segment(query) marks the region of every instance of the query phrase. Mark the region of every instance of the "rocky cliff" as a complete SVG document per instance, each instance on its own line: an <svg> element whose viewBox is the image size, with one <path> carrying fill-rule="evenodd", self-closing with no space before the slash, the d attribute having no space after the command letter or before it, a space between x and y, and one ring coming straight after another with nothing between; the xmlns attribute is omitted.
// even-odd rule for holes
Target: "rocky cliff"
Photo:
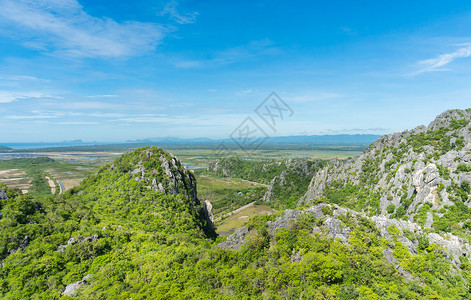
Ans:
<svg viewBox="0 0 471 300"><path fill-rule="evenodd" d="M298 206L315 203L322 200L347 206L374 215L380 215L419 222L426 227L431 227L433 222L446 215L451 206L464 204L471 208L469 185L471 181L471 109L466 110L450 110L441 114L426 127L420 126L412 130L384 136L377 140L357 158L344 161L333 160L314 176L306 193L299 202Z"/></svg>
<svg viewBox="0 0 471 300"><path fill-rule="evenodd" d="M111 167L112 170L115 165L127 160L129 171L135 181L139 182L144 181L149 188L155 191L160 191L166 194L172 195L183 194L193 203L198 204L196 185L196 181L193 173L188 170L186 166L183 166L179 160L171 154L165 152L159 148L150 147L141 149L125 155L116 161Z"/></svg>
<svg viewBox="0 0 471 300"><path fill-rule="evenodd" d="M4 200L8 199L7 190L0 190L0 200Z"/></svg>

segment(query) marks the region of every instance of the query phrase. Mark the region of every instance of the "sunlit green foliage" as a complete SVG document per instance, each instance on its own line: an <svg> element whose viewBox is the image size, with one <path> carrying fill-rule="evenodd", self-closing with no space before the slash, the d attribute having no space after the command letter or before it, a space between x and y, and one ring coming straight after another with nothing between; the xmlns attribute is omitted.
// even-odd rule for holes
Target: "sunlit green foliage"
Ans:
<svg viewBox="0 0 471 300"><path fill-rule="evenodd" d="M471 172L471 164L459 164L456 170L456 173L467 172Z"/></svg>
<svg viewBox="0 0 471 300"><path fill-rule="evenodd" d="M357 211L364 211L371 215L375 215L380 213L380 194L368 188L348 183L344 185L342 182L331 182L324 191L325 199L327 202L347 207Z"/></svg>
<svg viewBox="0 0 471 300"><path fill-rule="evenodd" d="M418 241L418 253L412 255L398 239L399 229L392 227L388 229L396 240L388 241L380 238L379 230L370 219L359 216L354 217L349 213L337 217L351 229L348 243L343 243L313 228L323 228L324 219L305 213L290 221L288 227L271 233L267 222L275 220L276 215L255 217L247 224L250 230L240 251L221 249L216 245L224 238L215 239L214 233L208 226L200 203L189 197L189 183L184 181L181 193L174 195L153 191L147 178L140 180L130 173L140 161L149 170L156 170L152 177L166 180L156 161L161 155L170 159L165 152L154 148L142 155L144 148L128 154L102 169L62 196L37 198L22 195L17 191L7 190L8 199L0 200L0 299L67 299L62 293L66 285L80 280L89 273L89 279L77 292L77 299L415 299L429 299L433 298L464 299L471 297L466 282L470 277L471 264L463 257L461 270L457 270L451 265L442 248L435 244L428 244L424 237L409 233L408 237ZM406 280L385 257L384 251L389 247L402 268L413 276L413 280ZM376 195L352 185L348 187L354 195L370 203L371 207L378 207L373 200ZM341 202L342 195L332 193L332 201L353 205L353 197ZM325 208L322 213L331 216L333 208Z"/></svg>
<svg viewBox="0 0 471 300"><path fill-rule="evenodd" d="M412 146L415 152L424 152L422 147L427 145L431 146L441 155L453 149L457 150L461 150L465 146L464 141L457 136L446 134L447 132L460 129L465 127L468 125L468 121L465 119L459 119L455 120L451 120L451 123L449 127L441 127L435 130L431 130L417 134L409 136L407 139L408 143ZM451 140L454 136L456 138L453 144Z"/></svg>

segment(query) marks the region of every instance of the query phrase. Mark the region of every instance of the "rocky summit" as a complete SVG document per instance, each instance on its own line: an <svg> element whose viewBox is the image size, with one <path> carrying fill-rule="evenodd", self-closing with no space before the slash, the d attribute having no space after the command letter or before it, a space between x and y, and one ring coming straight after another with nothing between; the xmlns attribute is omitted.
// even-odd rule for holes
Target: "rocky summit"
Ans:
<svg viewBox="0 0 471 300"><path fill-rule="evenodd" d="M420 126L412 130L384 136L375 141L359 157L345 161L332 161L323 168L313 177L306 193L299 202L297 206L313 203L322 199L365 212L369 215L378 215L418 222L429 229L433 224L439 226L440 221L452 208L455 204L470 207L469 188L471 180L471 110L450 110L441 114L427 126Z"/></svg>

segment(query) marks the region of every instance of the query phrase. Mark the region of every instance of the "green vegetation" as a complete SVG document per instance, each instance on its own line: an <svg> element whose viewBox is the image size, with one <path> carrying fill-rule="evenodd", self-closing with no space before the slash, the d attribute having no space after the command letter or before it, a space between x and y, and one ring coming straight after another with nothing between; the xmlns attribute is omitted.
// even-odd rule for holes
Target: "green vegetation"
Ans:
<svg viewBox="0 0 471 300"><path fill-rule="evenodd" d="M395 299L466 298L470 296L465 280L470 280L469 266L464 259L461 270L453 269L444 252L437 244L428 244L423 238L417 237L420 246L417 254L411 255L398 240L394 240L393 254L404 269L418 279L407 281L385 259L383 250L391 244L380 238L376 226L366 218L359 217L358 221L346 214L340 219L351 228L348 244L344 244L325 235L313 232L312 227L322 225L322 219L316 220L306 215L294 220L287 229L282 229L271 236L267 230L267 221L274 221L275 215L252 218L247 226L251 229L240 251L226 250L215 246L221 239L214 241L203 232L204 223L187 199L180 195L168 196L150 190L142 183L134 181L126 171L128 157L113 166L101 169L97 175L86 180L82 185L56 200L37 202L29 196L20 196L1 202L2 264L0 297L8 299L59 299L65 285L81 280L86 274L91 274L87 282L77 292L78 299L182 299L221 298L225 299L266 298L347 299ZM76 239L61 251L57 251L60 245L66 245L71 236ZM96 240L85 239L79 243L80 237L89 237L96 234ZM396 237L400 230L390 227L390 231ZM457 276L443 276L459 272Z"/></svg>
<svg viewBox="0 0 471 300"><path fill-rule="evenodd" d="M0 146L0 152L5 152L11 150L11 148L4 146Z"/></svg>
<svg viewBox="0 0 471 300"><path fill-rule="evenodd" d="M428 203L424 203L419 209L418 212L414 217L414 221L421 225L423 227L427 219L427 213L431 211L432 204Z"/></svg>
<svg viewBox="0 0 471 300"><path fill-rule="evenodd" d="M386 229L392 239L384 239L373 221L365 216L348 213L338 215L333 206L323 206L321 219L310 213L302 213L286 221L287 227L274 231L272 222L283 213L274 211L294 207L307 188L313 176L294 167L300 160L266 159L271 153L261 151L255 160L225 158L209 165L209 171L189 171L171 155L159 148L147 147L127 153L99 170L63 195L51 196L46 178L51 172L78 170L85 165L65 163L43 157L30 159L0 161L0 169L23 169L33 181L29 195L21 195L21 191L0 186L0 193L9 197L0 201L0 299L71 299L62 294L66 285L79 281L90 273L88 279L76 293L77 299L399 299L470 299L471 264L466 257L460 257L461 268L454 265L445 249L428 241L427 232L452 232L469 239L471 235L471 210L466 204L470 197L471 189L469 182L454 183L446 189L453 204L436 211L430 203L414 206L414 221L423 225L431 213L434 221L430 230L413 232L391 226ZM385 147L364 158L353 179L347 174L343 180L329 181L324 188L324 197L316 201L340 205L372 216L380 214L380 200L385 192L389 201L400 198L399 205L390 204L385 210L394 218L408 220L408 213L417 194L412 193L410 182L400 181L395 190L387 191L375 187L386 171L388 181L395 177L408 150L408 142L418 150L430 142L439 149L427 159L436 159L441 152L462 147L459 136L451 145L435 140L439 133L427 132L392 149ZM226 238L217 236L215 231L227 234L246 224L248 232L240 251L223 249L217 245ZM327 235L333 216L349 229L348 242L342 242ZM181 149L186 163L193 166L202 166L209 160L209 150L199 150L207 156L200 158L188 149ZM216 230L209 224L202 204L205 199L211 201L217 222ZM328 174L335 166L318 161L306 161L302 168L315 171L326 164ZM269 205L258 205L271 182L273 198ZM442 178L457 176L447 168L438 166ZM408 238L417 248L417 253L411 254L403 237ZM414 174L414 163L404 168L404 174ZM252 202L248 207L230 216L225 214ZM459 164L459 172L469 172L467 164ZM462 122L452 122L451 128L464 128ZM437 188L438 194L446 188L441 182Z"/></svg>
<svg viewBox="0 0 471 300"><path fill-rule="evenodd" d="M277 210L291 208L295 208L299 199L303 196L307 189L314 173L326 163L318 160L313 161L299 160L284 160L278 161L274 160L254 161L235 158L224 158L224 159L213 161L208 165L208 173L223 178L238 178L264 184L270 184L271 187L269 200L266 204Z"/></svg>
<svg viewBox="0 0 471 300"><path fill-rule="evenodd" d="M267 204L275 209L280 210L289 208L294 210L299 200L305 193L308 188L312 178L312 175L323 166L326 162L317 160L315 161L305 161L294 165L286 171L282 172L278 178L272 183L271 196L270 200ZM309 173L305 173L304 168L311 171Z"/></svg>
<svg viewBox="0 0 471 300"><path fill-rule="evenodd" d="M376 215L380 213L380 194L368 188L361 187L350 183L345 184L339 181L328 183L324 192L324 197L318 201L341 205L357 211L363 211L370 215Z"/></svg>
<svg viewBox="0 0 471 300"><path fill-rule="evenodd" d="M458 173L467 172L471 172L471 164L459 164L455 172Z"/></svg>
<svg viewBox="0 0 471 300"><path fill-rule="evenodd" d="M244 160L237 158L225 158L212 162L208 167L208 171L216 176L223 177L239 178L264 184L269 184L272 179L283 171L287 171L287 167L285 163L274 161L256 161Z"/></svg>
<svg viewBox="0 0 471 300"><path fill-rule="evenodd" d="M461 150L464 146L464 141L455 133L449 135L445 133L457 130L464 128L468 125L468 121L464 119L456 119L451 121L450 127L441 127L435 130L431 130L414 135L409 136L407 139L408 143L413 147L414 151L418 153L423 152L423 147L427 145L432 147L441 155L453 149L457 150ZM456 140L452 143L451 141L453 137Z"/></svg>
<svg viewBox="0 0 471 300"><path fill-rule="evenodd" d="M449 169L438 164L437 163L437 167L439 171L439 175L446 180L449 180L450 178L450 171Z"/></svg>

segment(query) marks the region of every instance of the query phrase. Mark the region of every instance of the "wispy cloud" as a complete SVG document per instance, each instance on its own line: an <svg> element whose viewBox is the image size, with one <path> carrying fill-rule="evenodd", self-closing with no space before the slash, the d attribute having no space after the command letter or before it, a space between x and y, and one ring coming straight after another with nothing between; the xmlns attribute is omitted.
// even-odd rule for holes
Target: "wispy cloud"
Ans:
<svg viewBox="0 0 471 300"><path fill-rule="evenodd" d="M42 115L29 115L31 116L25 115L11 115L6 117L7 119L18 120L35 119L50 119L57 118L56 116Z"/></svg>
<svg viewBox="0 0 471 300"><path fill-rule="evenodd" d="M31 99L50 98L56 98L56 97L38 92L18 92L0 91L0 103L8 103L24 99Z"/></svg>
<svg viewBox="0 0 471 300"><path fill-rule="evenodd" d="M56 119L65 116L65 114L60 112L52 112L48 111L32 110L30 114L24 115L12 115L6 116L7 119L18 120L43 119Z"/></svg>
<svg viewBox="0 0 471 300"><path fill-rule="evenodd" d="M94 95L86 96L89 98L111 98L118 97L118 95L110 94L106 94L102 95Z"/></svg>
<svg viewBox="0 0 471 300"><path fill-rule="evenodd" d="M64 125L96 125L100 124L99 122L95 122L79 121L67 121L65 122L55 122L55 124Z"/></svg>
<svg viewBox="0 0 471 300"><path fill-rule="evenodd" d="M74 58L93 57L107 58L126 57L141 54L155 49L164 36L167 29L155 23L131 22L120 23L108 18L98 18L87 14L77 0L40 0L32 1L0 0L0 24L3 33L9 33L9 37L21 40L24 46L30 48L41 51Z"/></svg>
<svg viewBox="0 0 471 300"><path fill-rule="evenodd" d="M383 128L377 127L379 128L354 128L344 129L346 128L336 129L328 128L315 131L301 131L296 134L298 135L329 135L350 134L374 134L381 135L386 133L390 131L391 130L387 128Z"/></svg>
<svg viewBox="0 0 471 300"><path fill-rule="evenodd" d="M419 63L422 67L416 72L413 74L415 75L427 72L440 71L448 71L450 69L442 68L452 62L458 58L465 58L471 56L471 44L461 44L462 47L457 50L453 52L440 55L434 58L421 61Z"/></svg>
<svg viewBox="0 0 471 300"><path fill-rule="evenodd" d="M0 80L17 81L26 81L37 80L39 79L33 76L21 75L0 75Z"/></svg>
<svg viewBox="0 0 471 300"><path fill-rule="evenodd" d="M338 99L346 98L346 95L340 93L332 92L307 92L302 95L292 96L285 96L285 98L291 102L304 103L312 102L327 101Z"/></svg>
<svg viewBox="0 0 471 300"><path fill-rule="evenodd" d="M198 60L194 60L180 59L175 62L175 66L181 68L189 68L212 67L222 66L242 61L246 61L257 56L268 55L274 55L280 53L280 50L274 46L272 41L267 39L258 41L254 41L248 44L213 52L212 57L208 59Z"/></svg>
<svg viewBox="0 0 471 300"><path fill-rule="evenodd" d="M162 16L167 15L174 21L180 24L188 24L193 23L196 21L196 17L200 14L198 12L188 13L183 15L179 13L177 9L178 3L178 2L174 0L170 0L166 5L163 10L158 14Z"/></svg>
<svg viewBox="0 0 471 300"><path fill-rule="evenodd" d="M237 96L242 96L247 95L252 93L254 91L251 89L245 89L247 90L242 90L236 93Z"/></svg>
<svg viewBox="0 0 471 300"><path fill-rule="evenodd" d="M53 107L57 109L72 110L78 111L85 110L122 110L129 109L129 105L120 103L109 103L97 101L65 101L63 102L54 102L46 104L50 107Z"/></svg>

